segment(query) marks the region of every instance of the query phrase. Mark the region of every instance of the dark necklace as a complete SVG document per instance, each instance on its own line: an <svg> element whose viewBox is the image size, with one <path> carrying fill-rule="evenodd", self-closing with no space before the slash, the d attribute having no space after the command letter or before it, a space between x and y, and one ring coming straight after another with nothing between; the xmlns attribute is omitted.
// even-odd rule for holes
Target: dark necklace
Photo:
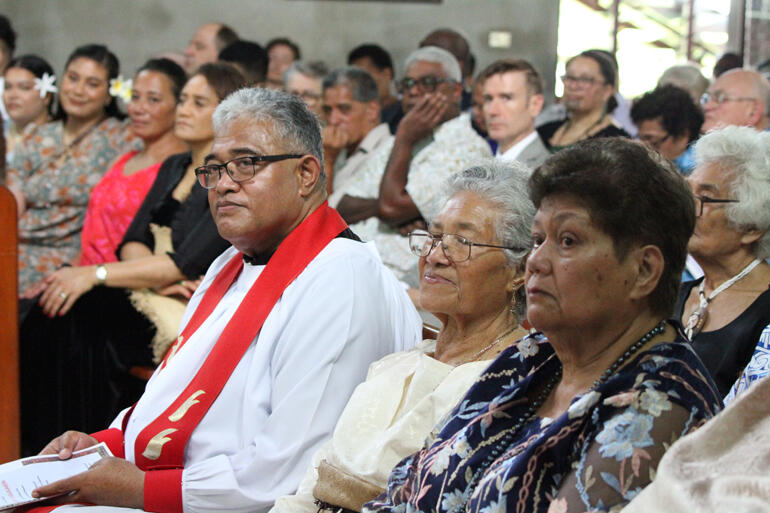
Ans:
<svg viewBox="0 0 770 513"><path fill-rule="evenodd" d="M546 400L562 376L562 369L561 364L552 377L537 396L517 420L511 429L496 443L480 466L476 469L467 486L464 495L469 500L472 493L484 473L500 455L506 453L515 442L514 437L522 428L532 420L537 410ZM588 391L593 391L610 378L621 365L653 338L665 331L666 321L663 320L633 344L595 381L593 387Z"/></svg>
<svg viewBox="0 0 770 513"><path fill-rule="evenodd" d="M606 117L606 113L603 113L601 117L597 121L590 125L587 129L580 133L576 139L570 144L574 144L580 141L590 133L593 129L599 125L604 121ZM558 145L561 145L562 142L566 133L571 127L572 123L572 119L568 118L565 124L564 129L560 136L558 141ZM557 142L554 142L553 146L557 146Z"/></svg>

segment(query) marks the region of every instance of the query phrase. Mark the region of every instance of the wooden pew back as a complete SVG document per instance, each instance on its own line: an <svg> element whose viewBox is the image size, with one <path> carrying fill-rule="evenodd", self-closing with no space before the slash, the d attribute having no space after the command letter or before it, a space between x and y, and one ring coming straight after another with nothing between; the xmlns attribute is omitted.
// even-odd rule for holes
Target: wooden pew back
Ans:
<svg viewBox="0 0 770 513"><path fill-rule="evenodd" d="M19 368L18 323L18 291L17 258L18 246L17 209L14 197L6 187L0 185L0 463L20 458Z"/></svg>

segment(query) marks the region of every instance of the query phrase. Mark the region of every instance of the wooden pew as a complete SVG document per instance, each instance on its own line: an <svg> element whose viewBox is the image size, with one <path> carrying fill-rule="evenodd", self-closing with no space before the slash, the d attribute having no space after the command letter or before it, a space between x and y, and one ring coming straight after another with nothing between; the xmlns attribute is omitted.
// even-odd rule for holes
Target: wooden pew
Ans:
<svg viewBox="0 0 770 513"><path fill-rule="evenodd" d="M18 325L18 288L17 265L18 238L17 227L17 209L15 199L7 188L0 184L0 463L20 458L19 368Z"/></svg>

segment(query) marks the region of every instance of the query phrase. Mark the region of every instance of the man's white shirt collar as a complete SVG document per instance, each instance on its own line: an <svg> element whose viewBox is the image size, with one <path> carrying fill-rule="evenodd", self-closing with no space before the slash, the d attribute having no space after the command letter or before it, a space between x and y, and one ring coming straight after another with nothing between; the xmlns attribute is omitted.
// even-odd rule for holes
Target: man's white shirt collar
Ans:
<svg viewBox="0 0 770 513"><path fill-rule="evenodd" d="M535 141L538 136L537 132L533 130L530 134L521 140L506 151L501 154L499 146L494 157L507 161L512 161L516 160L525 148L534 141Z"/></svg>

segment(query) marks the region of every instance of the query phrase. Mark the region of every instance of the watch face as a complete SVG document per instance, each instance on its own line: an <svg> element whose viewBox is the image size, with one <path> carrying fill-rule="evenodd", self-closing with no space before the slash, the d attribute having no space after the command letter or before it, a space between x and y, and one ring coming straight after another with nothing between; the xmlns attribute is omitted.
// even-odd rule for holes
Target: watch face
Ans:
<svg viewBox="0 0 770 513"><path fill-rule="evenodd" d="M101 265L96 267L96 275L97 279L101 282L104 282L106 278L107 274L106 266Z"/></svg>

